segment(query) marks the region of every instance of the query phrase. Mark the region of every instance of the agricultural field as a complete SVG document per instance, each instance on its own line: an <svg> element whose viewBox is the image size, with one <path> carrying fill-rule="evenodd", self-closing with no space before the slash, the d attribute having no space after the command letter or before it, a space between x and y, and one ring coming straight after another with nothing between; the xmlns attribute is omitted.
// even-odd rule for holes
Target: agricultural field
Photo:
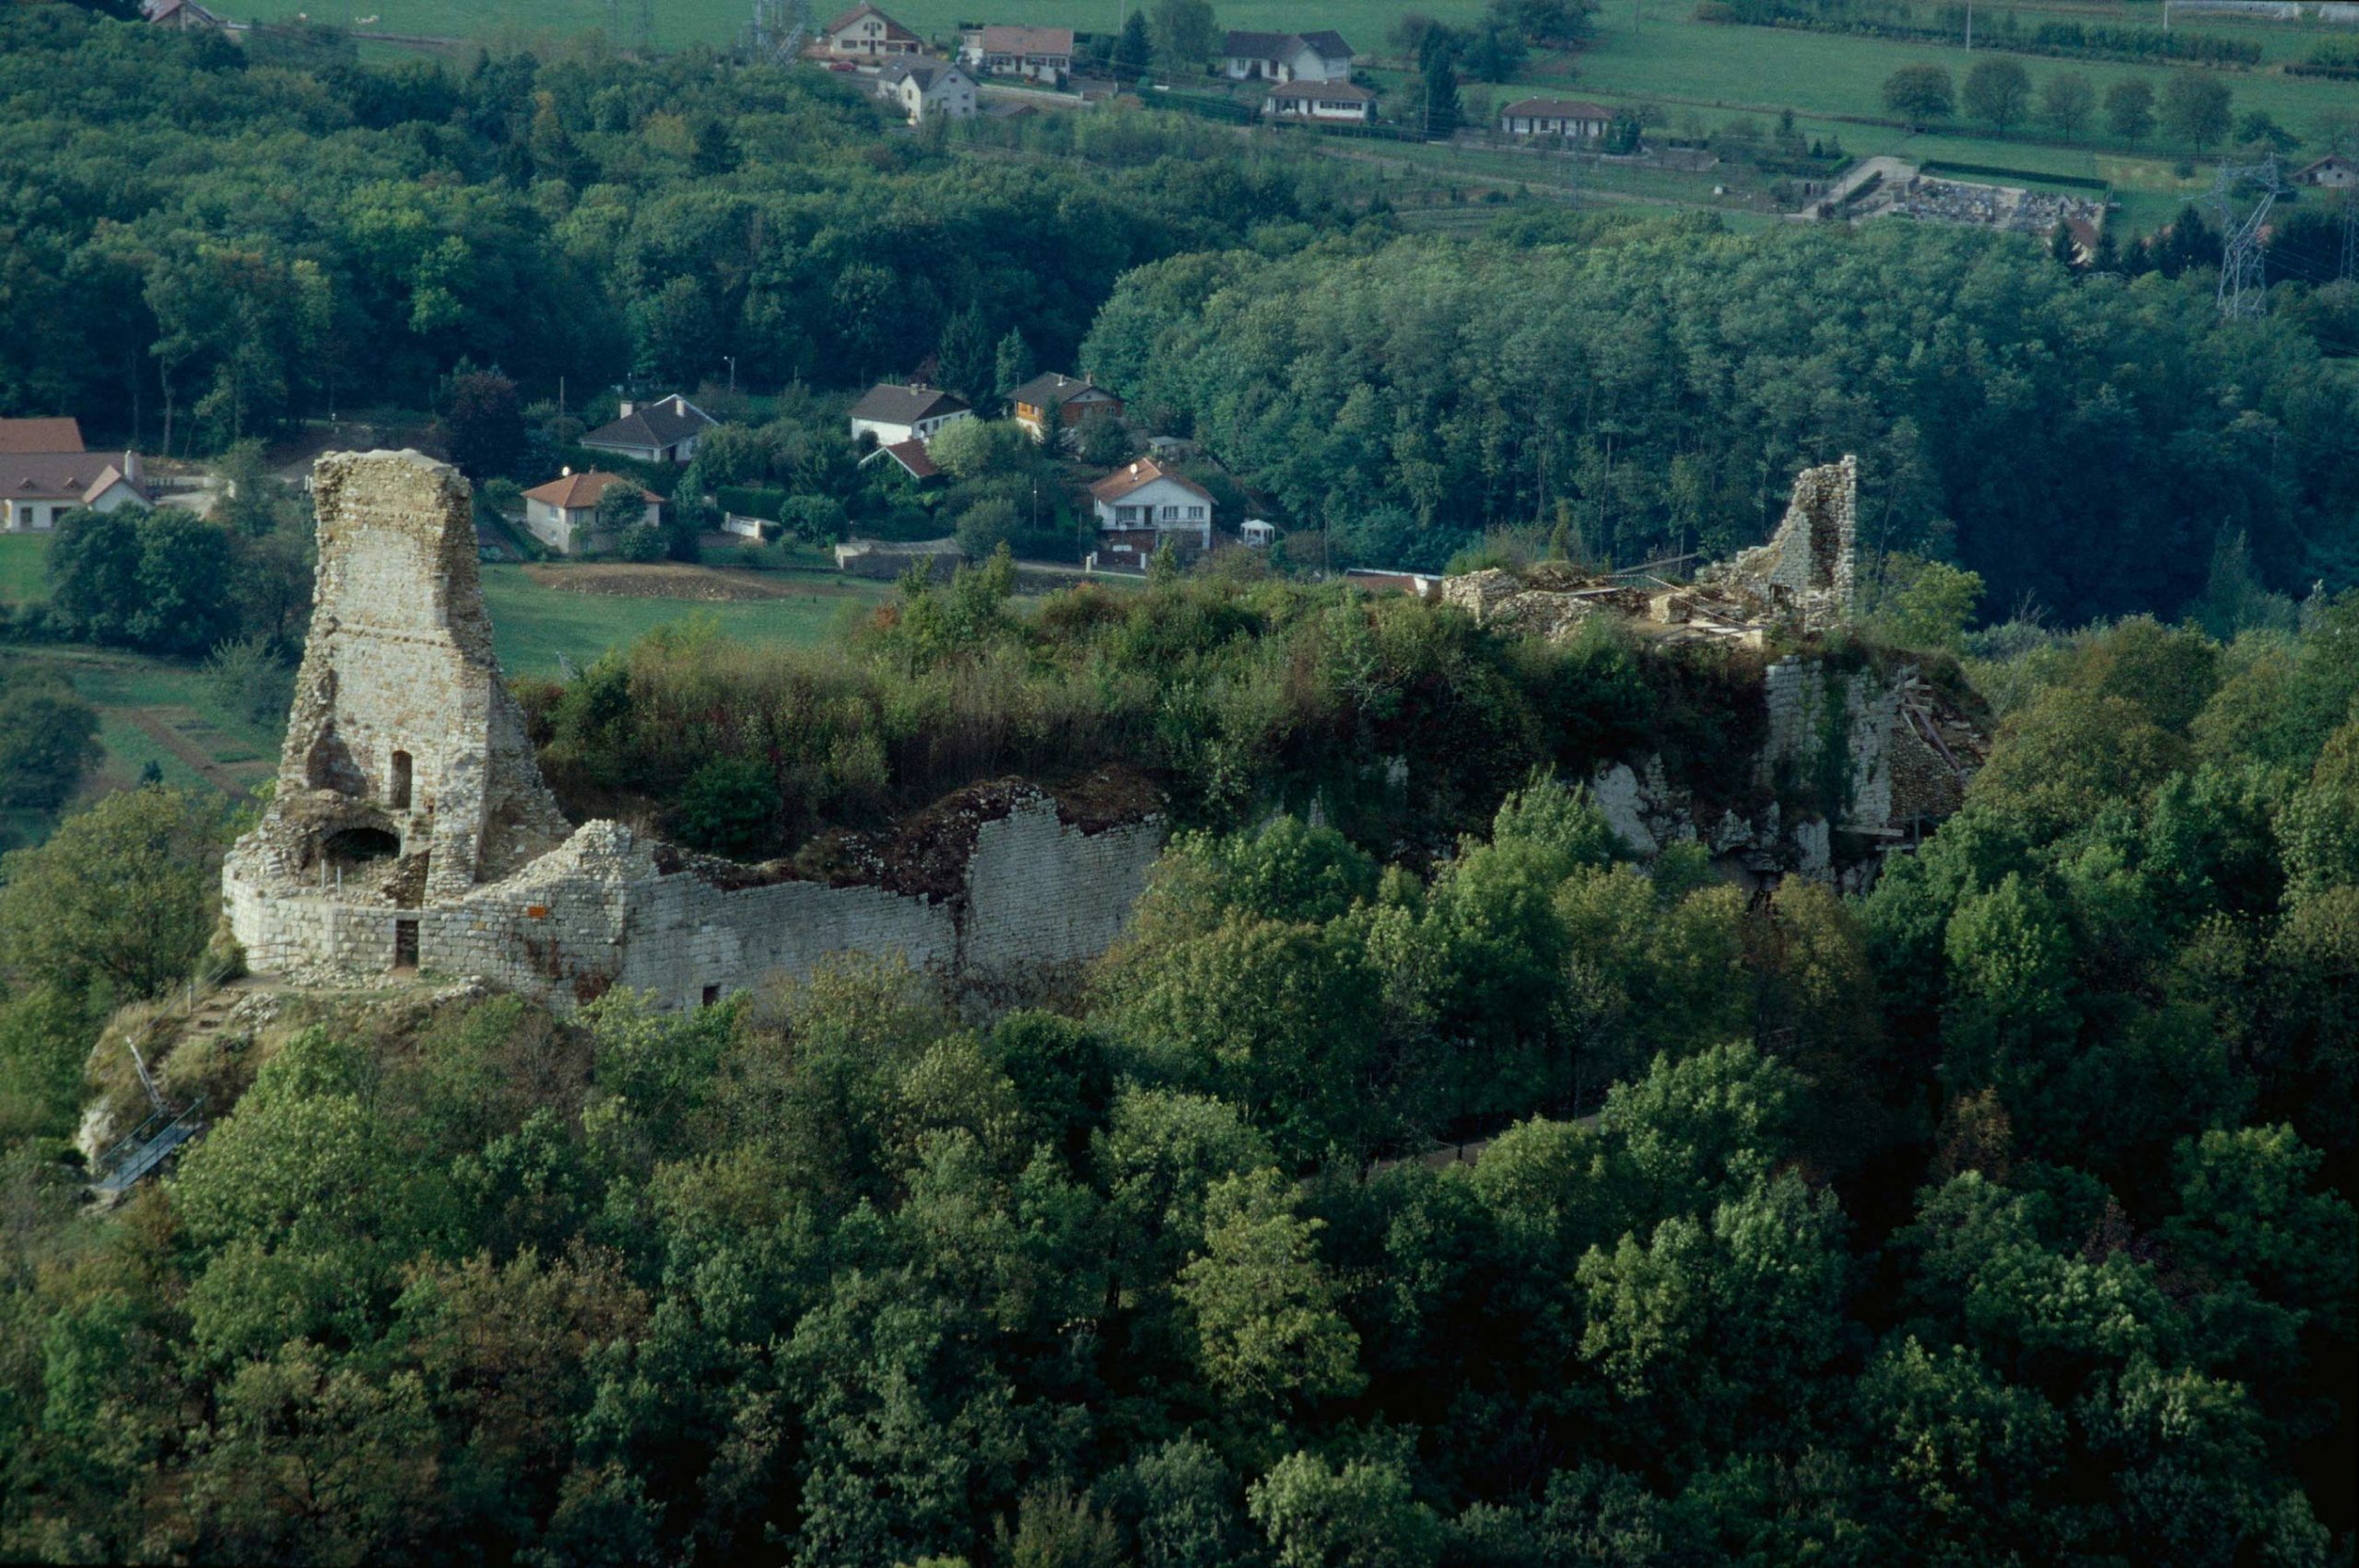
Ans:
<svg viewBox="0 0 2359 1568"><path fill-rule="evenodd" d="M0 534L0 605L28 602L46 596L45 573L49 537L42 534Z"/></svg>
<svg viewBox="0 0 2359 1568"><path fill-rule="evenodd" d="M710 624L721 635L752 643L809 645L822 641L840 617L880 602L893 592L891 584L813 572L754 574L711 570L574 564L562 566L485 566L481 576L497 652L510 675L557 676L565 661L581 668L611 647L625 644L659 626L695 620ZM694 571L693 581L676 576Z"/></svg>

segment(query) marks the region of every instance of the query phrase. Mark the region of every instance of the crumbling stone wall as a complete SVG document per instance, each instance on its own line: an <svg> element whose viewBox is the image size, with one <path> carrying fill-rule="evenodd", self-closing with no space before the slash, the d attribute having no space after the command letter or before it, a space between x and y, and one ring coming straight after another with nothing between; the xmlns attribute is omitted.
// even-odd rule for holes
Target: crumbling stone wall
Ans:
<svg viewBox="0 0 2359 1568"><path fill-rule="evenodd" d="M1770 541L1698 573L1697 585L1738 591L1759 598L1768 609L1795 616L1806 630L1824 630L1849 619L1856 608L1857 566L1857 458L1848 454L1837 462L1804 470L1795 481L1787 512Z"/></svg>
<svg viewBox="0 0 2359 1568"><path fill-rule="evenodd" d="M938 814L922 877L884 862L830 883L690 854L610 821L569 827L539 773L517 708L500 679L480 593L466 488L455 472L413 452L334 453L319 463L320 558L311 626L274 802L224 863L225 911L256 971L299 977L366 977L404 965L486 978L564 1009L622 985L687 1006L849 951L898 954L951 984L1019 996L1107 949L1123 927L1164 839L1160 815L1128 803L1119 820L1071 817L1048 795L1025 786L982 786ZM393 852L374 860L339 850L357 836L391 841Z"/></svg>

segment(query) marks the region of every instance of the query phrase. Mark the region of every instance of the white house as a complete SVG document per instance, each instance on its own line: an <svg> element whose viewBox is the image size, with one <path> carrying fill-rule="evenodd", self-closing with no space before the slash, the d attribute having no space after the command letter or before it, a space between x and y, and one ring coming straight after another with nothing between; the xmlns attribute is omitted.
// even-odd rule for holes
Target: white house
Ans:
<svg viewBox="0 0 2359 1568"><path fill-rule="evenodd" d="M1166 542L1182 549L1209 550L1212 541L1214 500L1210 493L1186 477L1166 472L1152 460L1139 460L1089 487L1099 534L1099 552L1118 556L1129 556L1143 562Z"/></svg>
<svg viewBox="0 0 2359 1568"><path fill-rule="evenodd" d="M2295 183L2331 189L2344 190L2359 187L2359 159L2341 154L2329 154L2298 170L2292 178Z"/></svg>
<svg viewBox="0 0 2359 1568"><path fill-rule="evenodd" d="M651 525L660 524L662 497L619 475L601 471L577 473L568 470L558 478L524 492L526 528L535 538L560 554L572 555L608 547L614 541L598 524L599 504L611 487L620 485L636 490L643 502L642 520Z"/></svg>
<svg viewBox="0 0 2359 1568"><path fill-rule="evenodd" d="M694 456L701 434L718 422L677 393L651 403L622 402L618 419L581 438L581 446L648 462L685 463Z"/></svg>
<svg viewBox="0 0 2359 1568"><path fill-rule="evenodd" d="M1028 77L1056 86L1071 74L1074 33L1068 28L990 25L963 31L959 62L972 74Z"/></svg>
<svg viewBox="0 0 2359 1568"><path fill-rule="evenodd" d="M1609 131L1614 117L1614 111L1590 102L1532 98L1513 101L1501 110L1501 129L1508 135L1524 136L1545 135L1584 139L1602 139Z"/></svg>
<svg viewBox="0 0 2359 1568"><path fill-rule="evenodd" d="M865 0L822 29L816 53L832 59L875 61L921 51L921 40Z"/></svg>
<svg viewBox="0 0 2359 1568"><path fill-rule="evenodd" d="M888 447L910 441L926 442L946 424L972 417L971 408L963 399L917 381L903 384L881 384L874 387L852 406L850 417L851 438L857 442L864 436L872 437L875 445Z"/></svg>
<svg viewBox="0 0 2359 1568"><path fill-rule="evenodd" d="M1332 29L1300 34L1233 31L1226 33L1222 48L1224 75L1238 80L1262 79L1283 83L1296 81L1349 81L1354 53L1346 41Z"/></svg>
<svg viewBox="0 0 2359 1568"><path fill-rule="evenodd" d="M876 95L895 103L912 125L934 117L968 118L977 113L977 88L974 80L957 64L898 57L887 63L875 76Z"/></svg>
<svg viewBox="0 0 2359 1568"><path fill-rule="evenodd" d="M82 506L106 513L126 505L152 504L141 486L139 459L135 453L14 452L0 451L0 531L18 532L52 530L62 514Z"/></svg>
<svg viewBox="0 0 2359 1568"><path fill-rule="evenodd" d="M1299 82L1273 88L1265 99L1262 112L1273 119L1326 123L1367 123L1373 121L1376 94L1346 80L1339 81Z"/></svg>

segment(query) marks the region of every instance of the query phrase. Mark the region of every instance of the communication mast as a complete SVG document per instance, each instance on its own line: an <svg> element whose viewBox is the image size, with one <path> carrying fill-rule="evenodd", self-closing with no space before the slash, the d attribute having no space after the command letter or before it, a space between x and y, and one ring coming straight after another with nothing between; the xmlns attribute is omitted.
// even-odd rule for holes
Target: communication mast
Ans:
<svg viewBox="0 0 2359 1568"><path fill-rule="evenodd" d="M2228 318L2259 317L2266 312L2266 288L2260 237L2280 190L2274 157L2254 165L2221 165L2208 200L2221 219L2223 254L2217 297L2220 312ZM2237 210L2240 192L2249 185L2255 193L2251 207L2240 216Z"/></svg>
<svg viewBox="0 0 2359 1568"><path fill-rule="evenodd" d="M813 29L809 0L755 0L753 17L741 31L741 52L750 60L760 64L791 61L799 55Z"/></svg>

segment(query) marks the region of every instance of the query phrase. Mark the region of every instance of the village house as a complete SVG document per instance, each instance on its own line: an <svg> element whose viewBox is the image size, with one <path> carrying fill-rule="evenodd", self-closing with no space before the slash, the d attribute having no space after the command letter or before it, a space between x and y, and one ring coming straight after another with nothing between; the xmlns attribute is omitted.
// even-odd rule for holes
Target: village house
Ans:
<svg viewBox="0 0 2359 1568"><path fill-rule="evenodd" d="M2359 159L2338 153L2323 157L2295 171L2292 178L2294 183L2336 190L2359 189Z"/></svg>
<svg viewBox="0 0 2359 1568"><path fill-rule="evenodd" d="M718 422L677 393L651 403L622 402L618 419L581 438L582 447L643 462L684 464L693 457L701 434Z"/></svg>
<svg viewBox="0 0 2359 1568"><path fill-rule="evenodd" d="M1263 112L1274 120L1295 120L1317 123L1368 123L1374 120L1376 94L1349 81L1300 82L1273 88L1265 99Z"/></svg>
<svg viewBox="0 0 2359 1568"><path fill-rule="evenodd" d="M1015 418L1038 440L1047 440L1052 420L1059 432L1076 427L1090 415L1104 412L1119 418L1125 409L1121 398L1087 380L1047 372L1018 387L1009 394Z"/></svg>
<svg viewBox="0 0 2359 1568"><path fill-rule="evenodd" d="M51 453L80 453L86 450L77 420L70 416L55 417L0 418L0 454Z"/></svg>
<svg viewBox="0 0 2359 1568"><path fill-rule="evenodd" d="M1614 111L1595 104L1572 100L1533 98L1512 101L1501 111L1500 128L1508 135L1521 136L1553 136L1595 140L1604 137L1612 126Z"/></svg>
<svg viewBox="0 0 2359 1568"><path fill-rule="evenodd" d="M938 476L942 470L931 460L921 440L913 439L887 445L881 445L859 461L863 467L882 460L896 467L913 483L921 486Z"/></svg>
<svg viewBox="0 0 2359 1568"><path fill-rule="evenodd" d="M937 116L953 119L973 117L977 111L977 88L973 78L955 64L904 58L890 61L876 74L875 94L896 104L913 126Z"/></svg>
<svg viewBox="0 0 2359 1568"><path fill-rule="evenodd" d="M905 384L888 383L874 386L853 405L850 416L851 435L856 443L865 437L872 438L875 445L888 447L914 441L923 445L945 425L973 416L966 401L917 380Z"/></svg>
<svg viewBox="0 0 2359 1568"><path fill-rule="evenodd" d="M1224 75L1235 80L1304 81L1349 81L1354 53L1346 41L1332 29L1302 34L1231 31L1226 34L1222 48Z"/></svg>
<svg viewBox="0 0 2359 1568"><path fill-rule="evenodd" d="M557 479L524 492L526 529L540 542L561 555L577 555L608 548L615 543L610 532L599 526L599 507L609 489L618 485L636 490L643 502L642 520L650 525L660 524L662 497L618 474L601 471L573 472L569 468Z"/></svg>
<svg viewBox="0 0 2359 1568"><path fill-rule="evenodd" d="M53 530L63 514L82 506L106 513L126 505L150 505L150 497L141 486L139 460L135 452L90 453L80 451L10 451L0 448L0 530L13 533ZM23 421L13 423L59 426L72 421Z"/></svg>
<svg viewBox="0 0 2359 1568"><path fill-rule="evenodd" d="M921 40L865 0L823 29L816 53L829 59L874 62L922 51Z"/></svg>
<svg viewBox="0 0 2359 1568"><path fill-rule="evenodd" d="M1098 530L1100 553L1144 561L1166 543L1183 550L1205 551L1211 548L1215 502L1208 490L1183 476L1168 473L1152 460L1139 460L1089 487Z"/></svg>
<svg viewBox="0 0 2359 1568"><path fill-rule="evenodd" d="M141 16L148 23L182 30L224 29L227 24L223 18L193 0L144 0Z"/></svg>
<svg viewBox="0 0 2359 1568"><path fill-rule="evenodd" d="M1071 73L1074 34L1070 28L990 25L963 31L959 61L970 73L1026 77L1054 85L1062 83Z"/></svg>

